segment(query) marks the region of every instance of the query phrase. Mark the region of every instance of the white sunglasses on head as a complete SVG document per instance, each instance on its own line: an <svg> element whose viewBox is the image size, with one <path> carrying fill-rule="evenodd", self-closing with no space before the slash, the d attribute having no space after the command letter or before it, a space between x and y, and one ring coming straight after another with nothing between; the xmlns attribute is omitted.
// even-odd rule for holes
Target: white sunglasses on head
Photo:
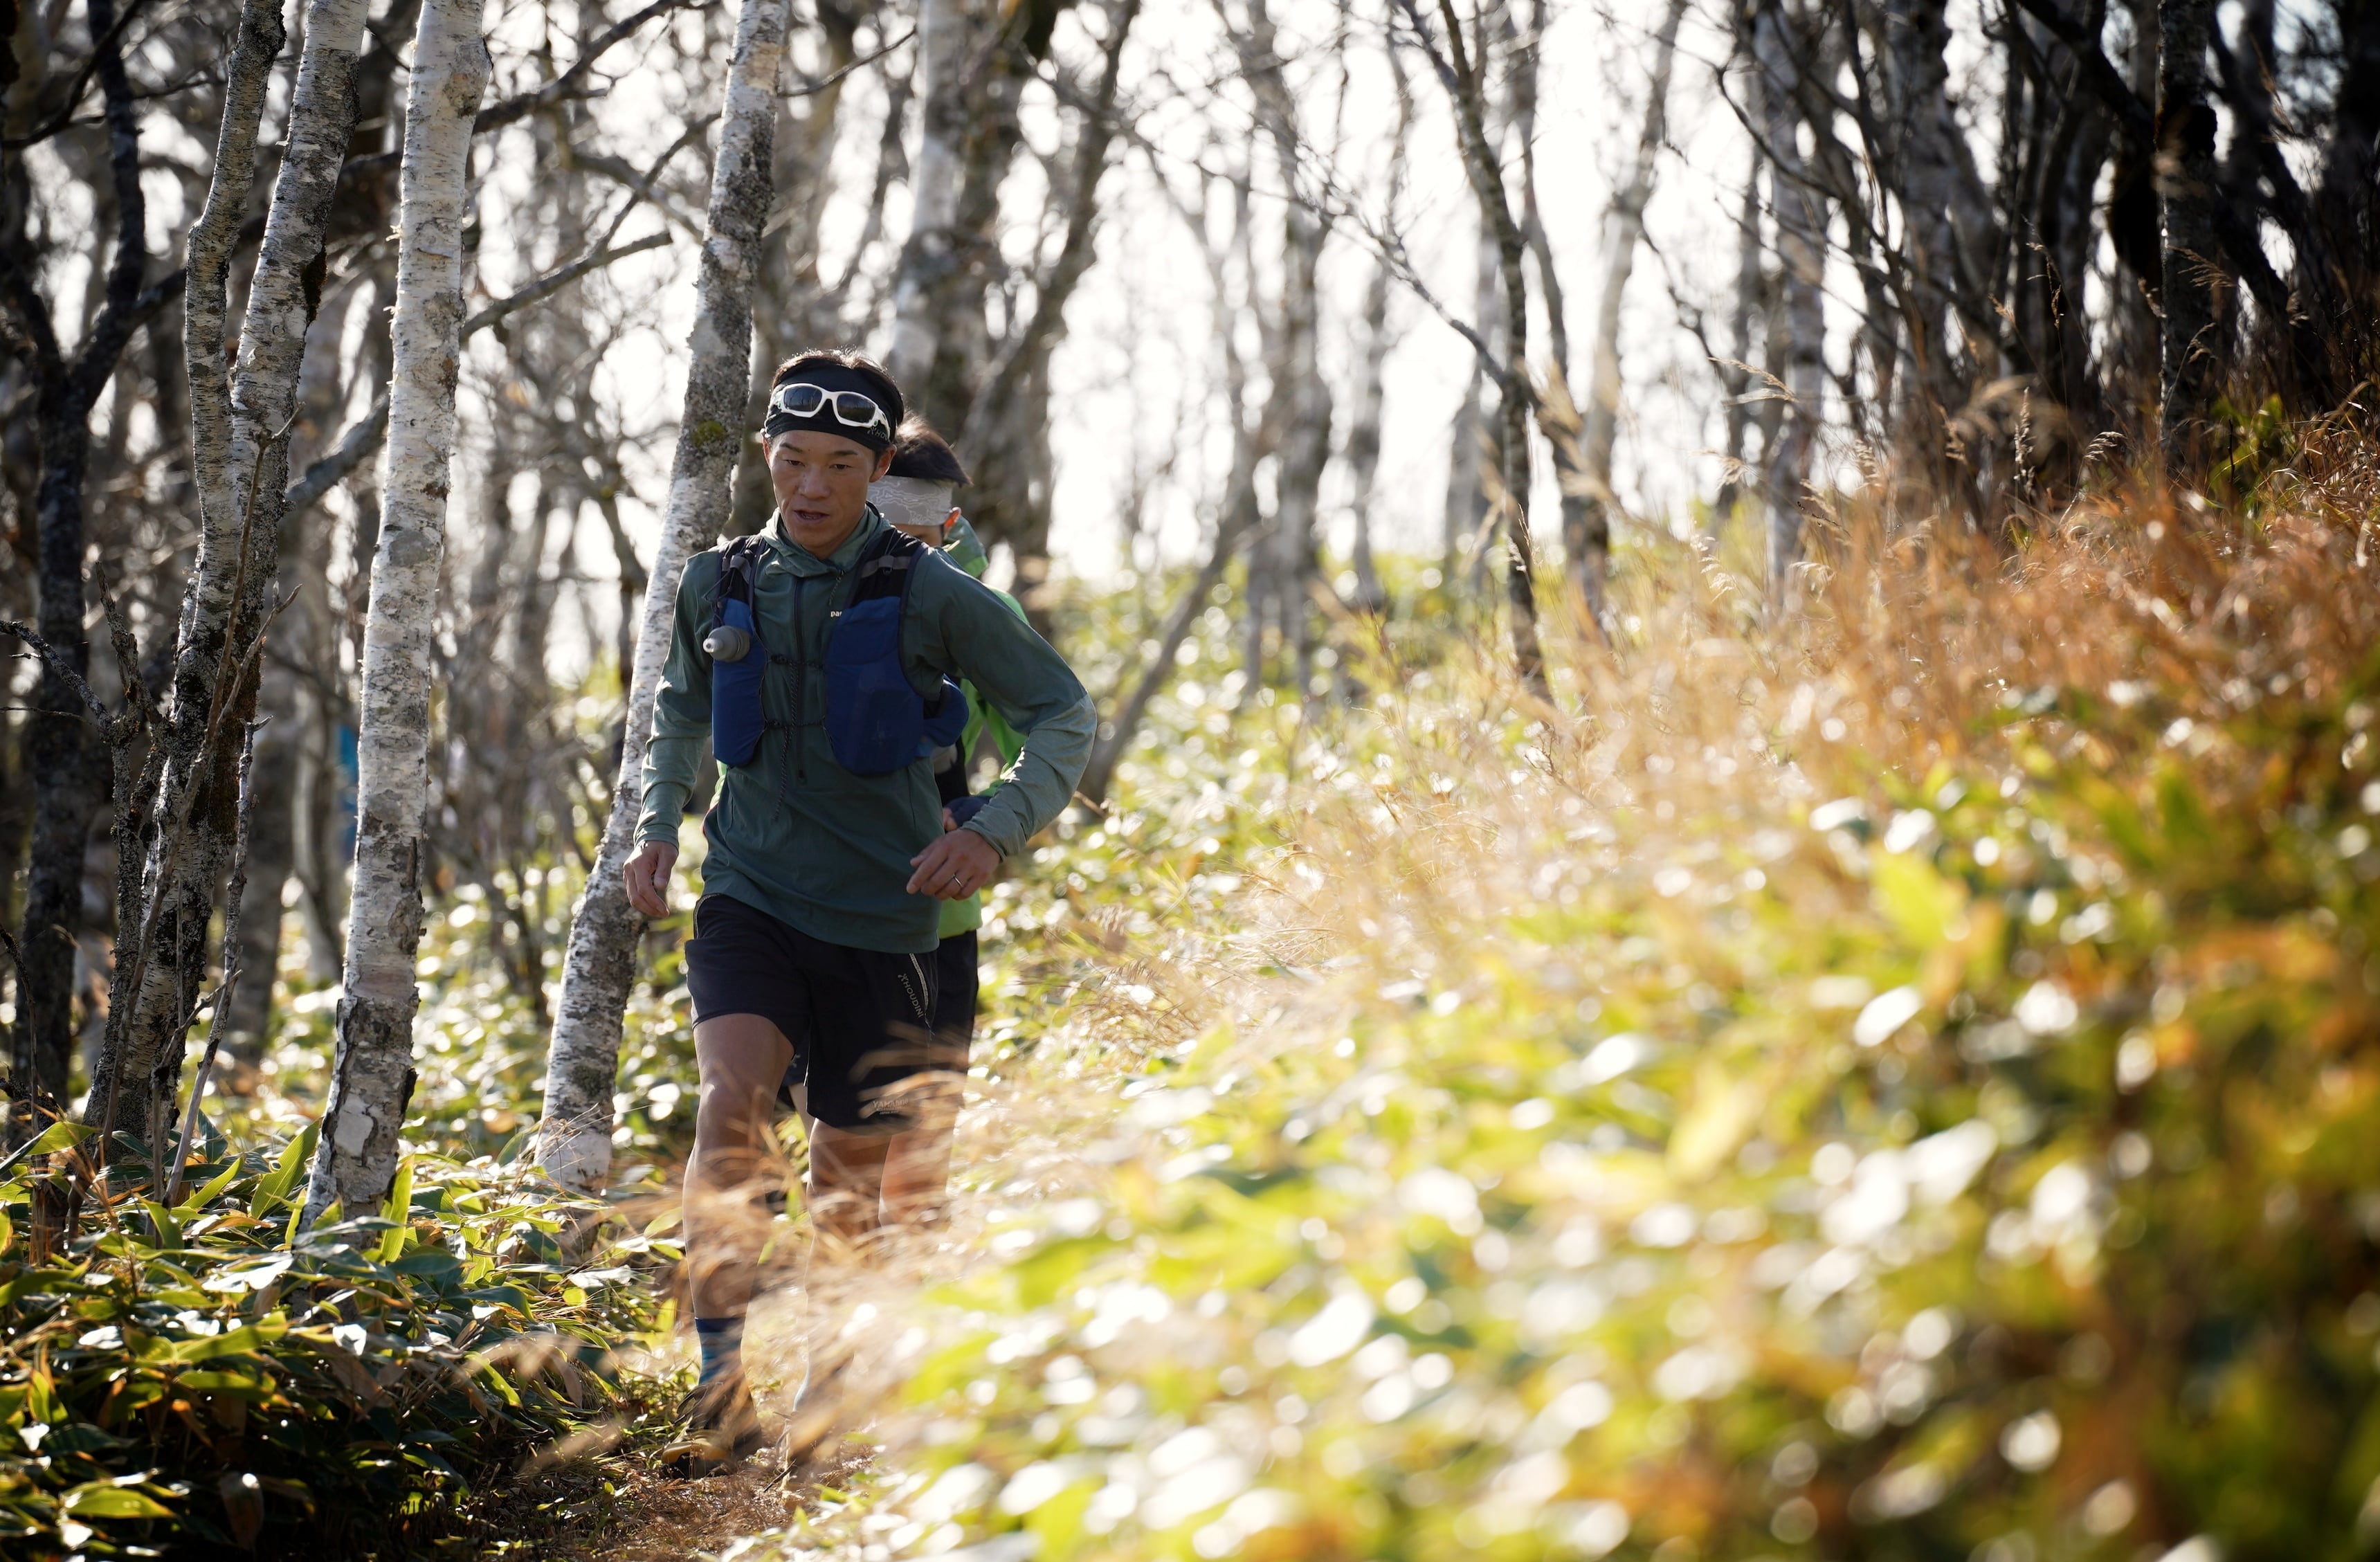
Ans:
<svg viewBox="0 0 2380 1562"><path fill-rule="evenodd" d="M880 406L866 394L854 391L831 392L813 382L793 381L777 387L771 397L770 410L801 419L816 418L823 409L831 406L836 421L846 427L862 430L880 430L889 441L894 435L892 424Z"/></svg>

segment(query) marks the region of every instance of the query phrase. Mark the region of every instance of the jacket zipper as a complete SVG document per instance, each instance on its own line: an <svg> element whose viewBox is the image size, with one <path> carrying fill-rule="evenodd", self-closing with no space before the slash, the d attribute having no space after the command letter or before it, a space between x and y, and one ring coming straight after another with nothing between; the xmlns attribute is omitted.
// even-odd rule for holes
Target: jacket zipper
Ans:
<svg viewBox="0 0 2380 1562"><path fill-rule="evenodd" d="M808 788L806 736L808 649L802 609L806 577L795 572L792 579L795 651L794 718L792 738L795 752L797 785Z"/></svg>

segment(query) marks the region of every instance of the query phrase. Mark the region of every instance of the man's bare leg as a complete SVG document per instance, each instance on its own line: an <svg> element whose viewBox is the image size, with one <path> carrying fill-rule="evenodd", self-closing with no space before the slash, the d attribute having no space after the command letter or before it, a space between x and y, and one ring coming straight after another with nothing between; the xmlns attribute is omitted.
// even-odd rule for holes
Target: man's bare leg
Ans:
<svg viewBox="0 0 2380 1562"><path fill-rule="evenodd" d="M769 1163L771 1102L793 1053L778 1026L759 1015L733 1014L704 1022L695 1028L699 1082L695 1144L686 1177L684 1214L692 1308L703 1353L703 1388L741 1382L741 1325L754 1288L756 1263L768 1223L756 1196Z"/></svg>
<svg viewBox="0 0 2380 1562"><path fill-rule="evenodd" d="M812 1118L809 1121L810 1167L806 1194L815 1229L845 1244L857 1244L878 1229L888 1154L895 1136L857 1132L832 1127Z"/></svg>
<svg viewBox="0 0 2380 1562"><path fill-rule="evenodd" d="M944 1209L954 1126L946 1120L928 1122L890 1138L881 1184L881 1218L888 1224L916 1229L938 1221Z"/></svg>

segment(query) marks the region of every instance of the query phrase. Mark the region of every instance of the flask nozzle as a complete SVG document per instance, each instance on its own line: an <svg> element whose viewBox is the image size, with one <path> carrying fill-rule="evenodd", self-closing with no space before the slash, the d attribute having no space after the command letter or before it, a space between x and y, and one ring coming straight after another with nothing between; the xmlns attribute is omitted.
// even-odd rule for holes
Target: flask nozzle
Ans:
<svg viewBox="0 0 2380 1562"><path fill-rule="evenodd" d="M744 660L751 648L751 637L746 630L732 624L714 627L703 642L703 648L714 660L733 663Z"/></svg>

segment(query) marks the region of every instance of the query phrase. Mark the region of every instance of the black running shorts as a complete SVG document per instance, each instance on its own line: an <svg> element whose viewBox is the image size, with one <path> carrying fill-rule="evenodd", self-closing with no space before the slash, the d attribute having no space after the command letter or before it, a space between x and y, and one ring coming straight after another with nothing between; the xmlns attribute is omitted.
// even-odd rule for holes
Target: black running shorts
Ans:
<svg viewBox="0 0 2380 1562"><path fill-rule="evenodd" d="M757 1014L776 1025L794 1048L786 1085L806 1085L805 1110L830 1127L862 1132L895 1132L912 1125L883 1098L890 1088L925 1070L947 1066L935 1041L938 954L889 953L827 943L733 898L713 894L699 900L684 958L696 1023L731 1014Z"/></svg>

